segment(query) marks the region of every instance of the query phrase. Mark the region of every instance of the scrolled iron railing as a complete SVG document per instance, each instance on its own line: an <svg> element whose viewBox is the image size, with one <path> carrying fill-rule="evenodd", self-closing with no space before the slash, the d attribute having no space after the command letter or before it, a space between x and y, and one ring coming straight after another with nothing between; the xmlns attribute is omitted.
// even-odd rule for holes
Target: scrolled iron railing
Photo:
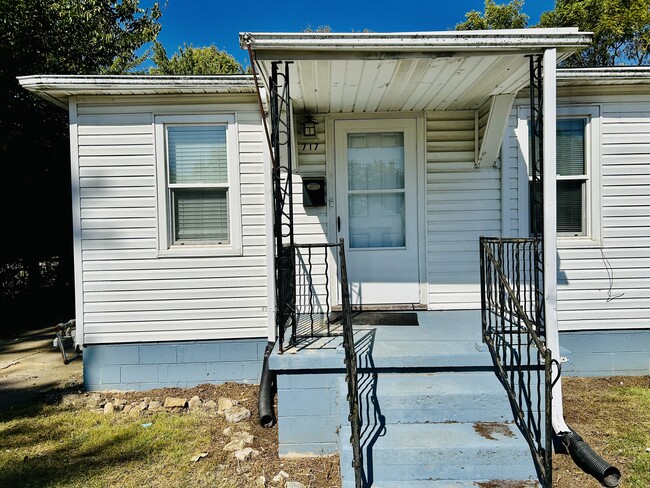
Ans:
<svg viewBox="0 0 650 488"><path fill-rule="evenodd" d="M480 244L482 319L483 339L490 351L499 376L508 394L515 416L515 421L520 428L530 447L542 485L549 488L552 484L552 450L551 395L553 383L551 376L551 352L545 345L543 283L537 263L541 262L542 243L539 238L506 239L481 237Z"/></svg>

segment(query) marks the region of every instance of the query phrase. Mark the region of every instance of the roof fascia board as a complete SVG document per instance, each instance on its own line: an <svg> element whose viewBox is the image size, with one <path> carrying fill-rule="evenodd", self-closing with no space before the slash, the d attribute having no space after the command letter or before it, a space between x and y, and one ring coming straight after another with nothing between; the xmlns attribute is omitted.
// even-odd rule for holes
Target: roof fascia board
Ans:
<svg viewBox="0 0 650 488"><path fill-rule="evenodd" d="M640 83L650 83L650 67L637 67L622 66L618 67L584 68L560 69L557 70L557 78L558 82L565 83L573 81L579 81L583 83L591 81L598 82L610 81L615 84L618 81L634 81Z"/></svg>
<svg viewBox="0 0 650 488"><path fill-rule="evenodd" d="M439 51L468 51L472 52L493 51L519 51L542 50L546 48L557 48L563 50L572 50L587 46L591 40L590 33L578 32L577 28L561 28L557 29L527 29L492 31L463 31L386 34L370 33L337 34L309 33L240 33L240 44L244 49L249 46L257 52L265 50L284 51L333 51L374 50L403 52L416 51L429 53Z"/></svg>

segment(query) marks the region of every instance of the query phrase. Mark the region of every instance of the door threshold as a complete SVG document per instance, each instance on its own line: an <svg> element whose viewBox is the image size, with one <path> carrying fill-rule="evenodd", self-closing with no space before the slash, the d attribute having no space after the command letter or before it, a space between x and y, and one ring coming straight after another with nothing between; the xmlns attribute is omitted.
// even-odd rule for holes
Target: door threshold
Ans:
<svg viewBox="0 0 650 488"><path fill-rule="evenodd" d="M384 311L388 312L393 311L424 311L428 310L427 305L423 304L372 304L368 305L354 305L351 307L353 312L364 311ZM339 305L332 306L332 311L338 312L342 311L342 307Z"/></svg>

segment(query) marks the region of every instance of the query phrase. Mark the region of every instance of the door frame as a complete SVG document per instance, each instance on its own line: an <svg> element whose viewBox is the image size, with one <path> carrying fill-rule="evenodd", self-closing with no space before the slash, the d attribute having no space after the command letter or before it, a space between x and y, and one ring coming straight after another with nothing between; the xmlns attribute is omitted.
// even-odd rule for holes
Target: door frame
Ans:
<svg viewBox="0 0 650 488"><path fill-rule="evenodd" d="M325 121L326 157L327 199L327 236L328 242L338 242L338 234L336 226L337 208L336 152L335 129L336 120L357 120L361 121L384 120L415 120L416 162L416 206L417 210L416 227L416 235L418 259L418 276L420 292L420 299L419 308L428 309L429 302L428 281L428 265L426 257L427 237L426 210L427 212L426 191L426 120L424 112L389 112L379 113L357 114L353 113L337 114L327 114ZM338 255L332 256L334 265L330 267L329 281L331 285L330 296L332 301L331 305L336 306L339 302ZM386 307L376 306L367 306L374 309L383 308L388 309L397 307L386 303Z"/></svg>

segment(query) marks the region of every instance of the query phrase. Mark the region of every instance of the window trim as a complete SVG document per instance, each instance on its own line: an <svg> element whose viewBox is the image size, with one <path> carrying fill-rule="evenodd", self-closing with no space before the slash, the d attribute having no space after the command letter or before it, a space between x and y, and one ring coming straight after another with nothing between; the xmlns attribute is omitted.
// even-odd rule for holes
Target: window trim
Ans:
<svg viewBox="0 0 650 488"><path fill-rule="evenodd" d="M586 157L585 168L587 195L585 196L584 215L585 235L574 235L570 233L557 233L557 247L601 246L602 226L601 164L601 105L557 105L557 119L580 118L586 119L585 130L585 153ZM518 116L519 120L517 135L519 146L519 159L525 163L520 165L518 174L519 182L518 186L520 198L519 207L520 237L526 237L530 236L529 207L529 133L530 109L526 107L520 107ZM576 179L556 175L556 180Z"/></svg>
<svg viewBox="0 0 650 488"><path fill-rule="evenodd" d="M234 114L207 114L205 115L154 115L156 178L157 248L159 257L172 256L205 256L242 255L242 240L239 157L237 129L237 121ZM167 130L168 126L226 126L227 170L228 182L208 186L227 188L227 198L229 242L221 244L215 242L174 244L173 233L173 206L169 181ZM205 186L200 184L192 186L200 187Z"/></svg>

